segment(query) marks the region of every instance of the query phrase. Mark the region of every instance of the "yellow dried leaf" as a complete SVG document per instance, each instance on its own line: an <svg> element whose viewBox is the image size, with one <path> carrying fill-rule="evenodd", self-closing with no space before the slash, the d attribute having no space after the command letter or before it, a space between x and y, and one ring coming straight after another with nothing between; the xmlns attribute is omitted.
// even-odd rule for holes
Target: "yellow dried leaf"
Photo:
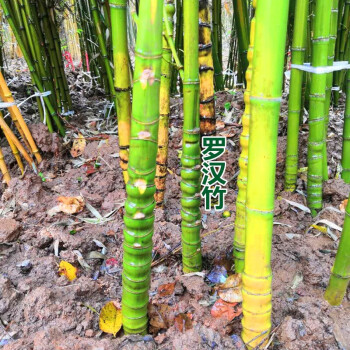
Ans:
<svg viewBox="0 0 350 350"><path fill-rule="evenodd" d="M217 287L218 289L218 296L226 302L233 303L237 303L242 302L242 290L241 292L242 285L242 281L241 274L239 273L237 274L231 275L226 279L225 283L221 284Z"/></svg>
<svg viewBox="0 0 350 350"><path fill-rule="evenodd" d="M219 287L219 289L223 289L234 288L240 286L242 282L242 278L240 273L232 275L231 275L226 279L225 283L221 284Z"/></svg>
<svg viewBox="0 0 350 350"><path fill-rule="evenodd" d="M61 261L59 267L59 272L58 270L59 275L65 275L69 281L72 281L77 278L77 268L72 265L66 261L62 260L64 261Z"/></svg>
<svg viewBox="0 0 350 350"><path fill-rule="evenodd" d="M339 206L340 211L345 212L346 206L347 208L348 200L349 199L344 199L346 200L343 200Z"/></svg>
<svg viewBox="0 0 350 350"><path fill-rule="evenodd" d="M111 301L106 304L102 309L100 313L99 322L99 327L103 332L112 334L115 336L121 328L122 324L122 314L121 309L117 307L113 301Z"/></svg>
<svg viewBox="0 0 350 350"><path fill-rule="evenodd" d="M80 212L84 209L85 203L83 197L79 196L75 197L67 197L61 196L56 199L61 203L57 206L57 211L59 212L63 212L67 214L74 214Z"/></svg>
<svg viewBox="0 0 350 350"><path fill-rule="evenodd" d="M318 230L318 231L326 234L327 232L327 227L325 227L313 224L314 225L310 225L315 229Z"/></svg>
<svg viewBox="0 0 350 350"><path fill-rule="evenodd" d="M86 141L84 137L81 133L79 133L77 138L73 141L73 145L71 150L70 152L72 156L73 157L75 158L82 155L86 146Z"/></svg>

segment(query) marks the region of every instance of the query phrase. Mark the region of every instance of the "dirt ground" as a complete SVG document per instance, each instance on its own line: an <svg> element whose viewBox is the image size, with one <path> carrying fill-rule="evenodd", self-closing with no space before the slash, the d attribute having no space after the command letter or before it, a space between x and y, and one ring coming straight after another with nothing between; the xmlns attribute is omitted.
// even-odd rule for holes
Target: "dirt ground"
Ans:
<svg viewBox="0 0 350 350"><path fill-rule="evenodd" d="M104 118L106 102L101 92L88 88L79 75L70 75L75 114L68 127L68 135L63 141L59 136L49 134L45 126L34 121L35 103L25 105L22 109L44 158L40 166L41 178L29 168L21 178L8 146L2 144L6 162L11 169L12 180L8 189L2 184L0 208L0 348L4 350L77 350L150 349L245 349L239 337L241 330L239 315L230 322L224 317L214 318L210 312L217 297L214 286L207 278L212 269L232 273L232 247L234 228L240 131L239 118L243 112L242 92L217 94L218 134L227 136L229 141L224 158L227 162L226 177L229 181L225 207L233 215L225 219L221 213L203 211L203 274L184 276L181 270L181 254L176 249L180 244L180 163L182 111L181 98L172 98L171 105L170 140L167 185L164 210L157 208L154 239L154 262L150 292L150 334L145 336L126 336L120 331L116 338L99 330L99 313L103 305L110 300L121 301L121 287L124 184L119 166L118 143L115 120ZM316 220L325 219L341 227L344 217L338 206L348 197L350 187L338 179L338 166L341 155L343 100L338 109L331 111L328 145L330 179L324 186L325 208L316 219L286 200L306 205L305 173L300 173L297 193L283 192L283 177L285 160L287 103L284 98L280 121L276 182L275 219L272 254L273 282L273 328L270 348L294 350L305 349L316 350L350 349L350 291L340 307L330 307L323 297L341 233L333 228L328 235L309 228ZM82 212L71 215L60 213L52 216L47 212L57 204L58 196L80 196L98 211L102 218L85 206ZM86 137L87 145L81 157L74 158L70 155L71 141L79 130ZM62 259L78 267L78 278L71 282L58 274L58 265ZM9 86L17 99L24 98L28 79L25 75ZM306 167L307 125L302 128L300 144L300 167ZM172 294L163 296L158 287L173 283L175 287ZM101 251L115 263L110 267L101 257ZM228 101L232 105L228 111L223 107ZM180 327L177 320L181 317L185 323Z"/></svg>

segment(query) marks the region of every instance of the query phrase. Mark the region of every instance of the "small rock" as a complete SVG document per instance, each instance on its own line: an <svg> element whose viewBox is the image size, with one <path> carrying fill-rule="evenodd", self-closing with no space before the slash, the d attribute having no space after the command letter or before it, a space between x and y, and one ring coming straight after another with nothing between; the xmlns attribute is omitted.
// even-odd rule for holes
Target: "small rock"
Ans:
<svg viewBox="0 0 350 350"><path fill-rule="evenodd" d="M20 268L21 273L25 274L29 273L33 266L32 265L31 261L29 260L25 260L20 263L16 265L16 266Z"/></svg>
<svg viewBox="0 0 350 350"><path fill-rule="evenodd" d="M94 331L92 329L88 329L87 331L86 329L85 336L90 338L94 336Z"/></svg>
<svg viewBox="0 0 350 350"><path fill-rule="evenodd" d="M0 243L6 243L16 241L20 234L20 227L17 221L13 219L4 218L0 218Z"/></svg>

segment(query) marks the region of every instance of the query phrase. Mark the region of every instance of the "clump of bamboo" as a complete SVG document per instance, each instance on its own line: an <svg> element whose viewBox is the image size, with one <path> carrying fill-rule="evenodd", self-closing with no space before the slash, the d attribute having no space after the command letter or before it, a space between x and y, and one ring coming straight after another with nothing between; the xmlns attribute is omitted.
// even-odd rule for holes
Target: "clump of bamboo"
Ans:
<svg viewBox="0 0 350 350"><path fill-rule="evenodd" d="M150 281L150 270L152 258L152 237L154 228L155 188L154 180L156 169L156 163L159 111L159 98L162 50L162 14L163 4L162 0L141 1L138 20L138 32L135 53L135 63L131 129L129 163L128 170L129 180L126 186L127 196L124 219L125 224L123 249L124 248L122 277L123 281L122 303L123 325L125 333L145 333L147 329L147 309L149 297L148 292Z"/></svg>
<svg viewBox="0 0 350 350"><path fill-rule="evenodd" d="M246 71L246 79L247 85L244 94L245 110L242 119L242 124L243 128L240 137L241 152L239 160L239 168L240 170L237 181L238 191L236 203L236 212L235 229L233 251L235 262L235 271L238 273L242 273L244 269L245 243L246 235L246 200L248 176L247 172L248 166L248 152L249 138L250 116L250 95L251 91L252 69L254 50L255 24L255 18L253 18L251 22L250 39L250 45L247 53L249 65Z"/></svg>
<svg viewBox="0 0 350 350"><path fill-rule="evenodd" d="M300 115L303 110L302 97L302 91L304 76L304 72L300 70L293 68L291 70L290 89L288 111L287 147L286 154L285 190L289 191L293 191L296 187L298 168L298 147L299 135ZM308 0L297 0L295 9L293 38L292 45L292 64L302 65L305 61L307 27L308 11Z"/></svg>
<svg viewBox="0 0 350 350"><path fill-rule="evenodd" d="M208 136L215 134L216 126L215 110L214 87L214 72L212 52L211 31L211 25L209 15L209 5L208 0L199 0L199 61L200 95L200 125L201 135Z"/></svg>
<svg viewBox="0 0 350 350"><path fill-rule="evenodd" d="M45 106L40 105L38 106L42 121L46 113L46 123L51 133L54 129L54 125L61 135L65 134L64 128L58 114L71 108L71 102L68 90L68 84L64 72L60 48L57 37L59 36L54 33L57 29L53 18L54 14L51 2L47 3L43 0L29 3L29 0L22 0L11 2L5 0L1 0L0 3L6 17L20 47L29 69L33 83L40 92L51 91L50 95L44 96ZM48 110L44 114L44 109Z"/></svg>
<svg viewBox="0 0 350 350"><path fill-rule="evenodd" d="M346 292L350 279L350 253L349 255L350 247L350 198L349 198L345 213L345 218L342 233L334 265L332 269L330 278L328 286L325 293L325 299L332 305L340 305Z"/></svg>
<svg viewBox="0 0 350 350"><path fill-rule="evenodd" d="M173 0L167 0L164 5L163 37L162 42L163 47L162 52L161 77L160 92L160 116L159 123L158 142L157 163L155 183L156 183L156 192L155 197L157 206L162 207L163 206L167 168L169 123L170 107L170 94L172 71L172 55L170 45L167 38L166 29L166 24L167 22L172 36L173 32L173 18L175 11L174 3Z"/></svg>
<svg viewBox="0 0 350 350"><path fill-rule="evenodd" d="M308 204L314 216L318 210L322 208L323 169L324 165L323 161L325 142L325 112L326 90L327 74L311 74L310 93L309 129L308 152L308 172L307 195ZM328 50L330 30L330 19L332 6L332 2L328 0L319 0L316 2L315 15L314 34L312 44L312 67L318 67L327 66L328 60Z"/></svg>
<svg viewBox="0 0 350 350"><path fill-rule="evenodd" d="M242 274L243 288L242 286L243 303L242 338L249 349L266 344L271 327L271 283L272 279L271 262L271 253L274 210L276 160L277 150L278 126L282 89L285 47L288 18L288 1L272 0L265 0L258 2L255 14L256 19L251 94L250 99L251 110L248 164L248 179L246 203L246 247L244 273ZM267 84L266 77L270 77Z"/></svg>
<svg viewBox="0 0 350 350"><path fill-rule="evenodd" d="M183 271L186 273L200 270L202 262L200 232L201 224L200 201L200 133L199 110L199 74L198 51L198 37L199 5L197 0L186 0L183 4L184 34L184 75L183 84L184 104L183 145L181 161L182 166L181 173L181 187L182 195L181 199L182 233L182 253Z"/></svg>
<svg viewBox="0 0 350 350"><path fill-rule="evenodd" d="M34 140L27 125L26 124L18 107L14 104L9 106L8 109L12 119L16 127L28 149L35 157L38 163L40 163L42 159ZM14 99L11 93L1 72L0 73L0 96L3 102L10 104L15 103Z"/></svg>

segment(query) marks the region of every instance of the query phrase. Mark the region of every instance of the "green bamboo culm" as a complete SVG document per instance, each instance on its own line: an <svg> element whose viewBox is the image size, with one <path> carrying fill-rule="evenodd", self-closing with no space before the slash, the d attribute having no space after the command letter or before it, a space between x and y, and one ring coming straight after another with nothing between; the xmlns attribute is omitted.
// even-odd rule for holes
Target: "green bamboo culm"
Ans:
<svg viewBox="0 0 350 350"><path fill-rule="evenodd" d="M183 145L181 161L182 166L181 173L181 187L182 195L181 199L182 233L182 253L183 271L187 273L201 270L202 261L200 232L201 224L200 203L201 199L200 194L200 131L199 108L199 84L198 37L199 5L198 0L184 0L183 5L184 35L184 68L183 91L184 124L183 125Z"/></svg>
<svg viewBox="0 0 350 350"><path fill-rule="evenodd" d="M339 23L338 28L338 34L336 43L336 47L335 60L338 61L342 61L347 58L345 57L347 38L349 34L350 26L350 0L345 0L340 4L339 8L340 10L338 19ZM340 91L342 87L341 77L343 72L339 71L334 73L334 85L335 89L334 94L334 105L338 107L338 103L340 95Z"/></svg>
<svg viewBox="0 0 350 350"><path fill-rule="evenodd" d="M99 46L100 50L100 54L102 55L104 66L107 76L108 88L110 95L109 97L111 102L115 102L117 105L116 99L115 88L114 90L113 72L110 63L105 39L103 34L101 22L96 0L89 0L93 19L96 31Z"/></svg>
<svg viewBox="0 0 350 350"><path fill-rule="evenodd" d="M248 179L246 203L246 247L244 271L242 275L243 314L242 327L242 338L249 349L259 347L263 348L268 339L271 326L271 301L272 297L271 284L272 280L271 257L275 191L275 179L278 135L278 127L282 90L286 37L288 18L289 1L271 0L258 0L255 15L256 21L254 45L252 80L250 100L251 110L248 162ZM265 77L269 77L268 84Z"/></svg>
<svg viewBox="0 0 350 350"><path fill-rule="evenodd" d="M222 43L220 34L221 28L221 0L213 0L212 7L212 53L213 57L214 71L215 85L216 91L220 91L224 89L224 82L222 72L222 61L221 52L220 48L222 47Z"/></svg>
<svg viewBox="0 0 350 350"><path fill-rule="evenodd" d="M164 3L163 14L163 36L162 41L163 49L161 69L160 101L160 114L158 138L158 142L157 163L155 183L156 183L156 191L155 198L157 207L162 207L164 202L164 197L166 186L167 165L168 153L169 129L170 101L170 95L172 71L172 54L169 42L173 39L173 17L175 12L175 8L173 0L168 0ZM171 35L167 36L167 24Z"/></svg>
<svg viewBox="0 0 350 350"><path fill-rule="evenodd" d="M150 281L150 270L152 258L152 237L154 229L155 187L154 180L155 176L159 117L159 97L162 51L162 22L163 0L141 1L138 22L138 32L135 51L135 63L130 146L128 174L130 179L126 186L127 196L125 207L124 223L125 223L123 248L124 248L122 281L123 279L122 303L123 325L125 332L142 334L147 331L147 309L149 297L148 292Z"/></svg>
<svg viewBox="0 0 350 350"><path fill-rule="evenodd" d="M334 265L332 269L330 278L328 286L325 293L325 299L332 305L340 305L343 299L347 289L350 279L350 212L350 197L348 203L346 207L344 223L342 233L337 252Z"/></svg>
<svg viewBox="0 0 350 350"><path fill-rule="evenodd" d="M325 98L327 74L311 74L310 93L309 99L310 103L309 118L308 160L308 172L307 195L308 206L311 209L312 215L316 215L317 211L322 208L323 154L325 143ZM332 1L328 0L317 0L316 4L315 15L314 34L312 42L312 67L327 66L328 60L328 51L330 28L330 21L332 5Z"/></svg>
<svg viewBox="0 0 350 350"><path fill-rule="evenodd" d="M290 87L288 111L287 145L286 156L285 189L288 191L294 191L296 186L298 169L298 147L299 135L300 115L303 110L302 97L302 89L304 77L304 72L292 67L291 72ZM307 28L308 10L309 5L308 0L297 0L295 9L293 38L292 45L292 64L302 65L305 61L306 41Z"/></svg>
<svg viewBox="0 0 350 350"><path fill-rule="evenodd" d="M116 93L116 109L118 120L118 129L120 153L120 165L122 170L125 183L128 183L128 173L127 173L129 154L130 132L131 110L131 99L130 92L131 88L130 79L129 58L127 36L127 0L110 0L111 19L112 29L113 56L114 66L114 81Z"/></svg>
<svg viewBox="0 0 350 350"><path fill-rule="evenodd" d="M346 79L346 103L344 115L343 141L342 152L342 162L341 160L342 170L341 177L346 183L350 183L350 71L348 69ZM350 39L349 42L350 45Z"/></svg>
<svg viewBox="0 0 350 350"><path fill-rule="evenodd" d="M327 149L327 139L329 119L329 112L331 101L331 95L333 80L333 73L327 73L326 83L325 108L325 142L323 150L323 179L324 181L328 180L328 172ZM332 67L334 60L335 50L337 30L338 18L338 10L339 0L333 0L332 3L330 30L328 50L328 60L327 65Z"/></svg>
<svg viewBox="0 0 350 350"><path fill-rule="evenodd" d="M236 209L235 232L234 237L233 252L235 264L235 269L236 273L242 273L244 270L245 242L246 236L246 206L247 184L248 176L247 172L248 166L248 153L249 139L250 117L250 95L251 91L252 69L254 50L255 26L255 18L253 18L251 22L250 37L250 45L247 53L249 65L246 71L246 83L247 81L246 89L244 93L245 110L242 119L242 124L243 128L240 137L241 152L239 160L239 174L237 180L238 192L236 202Z"/></svg>
<svg viewBox="0 0 350 350"><path fill-rule="evenodd" d="M247 54L249 43L249 21L247 1L245 0L234 0L233 3L236 30L238 38L239 56L242 74L244 76L248 66Z"/></svg>

